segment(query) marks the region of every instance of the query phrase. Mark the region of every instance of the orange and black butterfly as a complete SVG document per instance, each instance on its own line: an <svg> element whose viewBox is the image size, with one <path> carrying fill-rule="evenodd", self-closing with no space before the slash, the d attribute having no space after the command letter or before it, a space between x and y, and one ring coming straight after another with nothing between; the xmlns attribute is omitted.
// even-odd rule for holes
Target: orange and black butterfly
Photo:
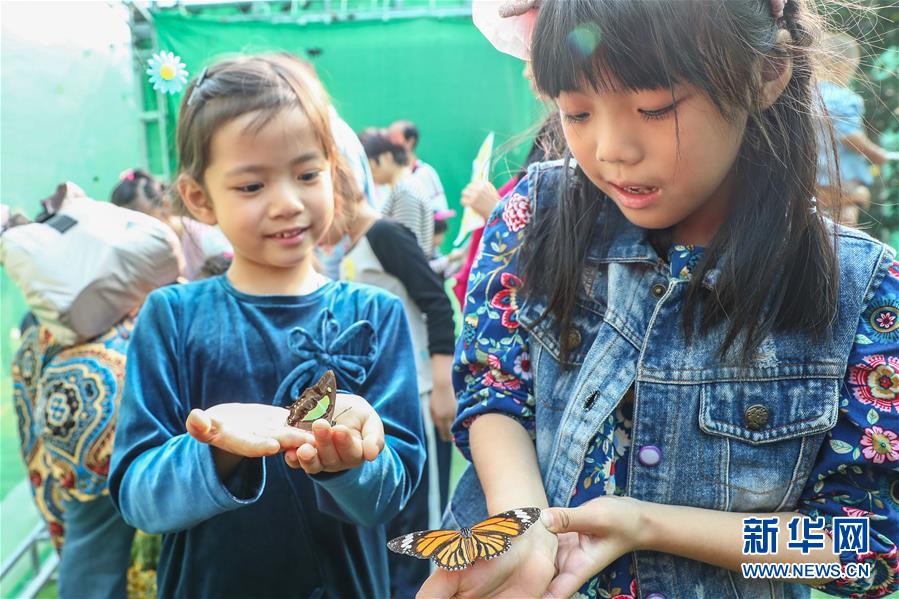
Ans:
<svg viewBox="0 0 899 599"><path fill-rule="evenodd" d="M443 569L453 571L467 568L478 559L490 560L508 551L511 545L511 539L524 533L539 517L541 509L532 507L511 510L495 515L471 527L458 530L432 530L415 532L392 539L387 545L390 550L422 559L432 559L437 566Z"/></svg>

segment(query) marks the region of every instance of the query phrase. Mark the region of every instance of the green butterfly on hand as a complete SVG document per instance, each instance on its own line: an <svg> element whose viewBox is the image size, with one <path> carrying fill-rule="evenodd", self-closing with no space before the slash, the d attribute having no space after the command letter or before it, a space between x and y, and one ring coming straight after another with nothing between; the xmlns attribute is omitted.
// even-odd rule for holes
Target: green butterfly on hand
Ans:
<svg viewBox="0 0 899 599"><path fill-rule="evenodd" d="M286 421L286 425L311 431L312 423L320 419L326 419L332 427L337 419L333 417L336 401L336 384L335 373L328 369L316 384L305 389L289 408L289 414Z"/></svg>

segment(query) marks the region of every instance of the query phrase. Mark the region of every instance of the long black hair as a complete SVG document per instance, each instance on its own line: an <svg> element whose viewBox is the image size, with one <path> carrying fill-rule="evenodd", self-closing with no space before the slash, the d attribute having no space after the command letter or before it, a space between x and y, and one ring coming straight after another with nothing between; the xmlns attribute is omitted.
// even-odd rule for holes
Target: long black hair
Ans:
<svg viewBox="0 0 899 599"><path fill-rule="evenodd" d="M746 360L771 330L803 329L825 337L836 315L838 295L838 268L832 224L813 210L816 159L816 126L813 113L813 82L810 54L815 38L814 16L806 14L797 0L788 0L782 18L772 16L769 0L641 0L633 3L616 0L572 0L542 4L530 48L536 85L546 97L557 98L562 91L669 89L679 83L690 83L710 98L724 118L734 119L743 112L749 116L735 168L737 194L731 212L704 253L685 295L684 326L688 336L694 331L703 334L724 321L728 328L719 354L723 357L739 338L742 360ZM555 316L563 339L571 323L586 252L592 236L614 234L595 226L602 206L610 203L577 167L572 181L567 180L558 209L536 221L526 235L522 253L525 295L545 296L549 305L543 317ZM783 68L789 58L793 73L783 94L765 110L761 100L762 78ZM705 273L713 267L721 270L713 292L702 287ZM780 29L790 32L789 43L777 42ZM666 231L650 232L650 237L665 238Z"/></svg>

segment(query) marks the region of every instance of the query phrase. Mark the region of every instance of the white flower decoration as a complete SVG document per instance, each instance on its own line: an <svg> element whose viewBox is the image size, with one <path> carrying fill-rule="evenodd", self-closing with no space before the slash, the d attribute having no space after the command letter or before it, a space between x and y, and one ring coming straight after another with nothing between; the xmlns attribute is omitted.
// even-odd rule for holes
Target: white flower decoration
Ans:
<svg viewBox="0 0 899 599"><path fill-rule="evenodd" d="M148 62L147 73L150 77L150 81L154 89L166 93L173 94L181 91L186 85L189 73L186 69L186 64L182 62L180 58L171 52L162 51L152 56Z"/></svg>

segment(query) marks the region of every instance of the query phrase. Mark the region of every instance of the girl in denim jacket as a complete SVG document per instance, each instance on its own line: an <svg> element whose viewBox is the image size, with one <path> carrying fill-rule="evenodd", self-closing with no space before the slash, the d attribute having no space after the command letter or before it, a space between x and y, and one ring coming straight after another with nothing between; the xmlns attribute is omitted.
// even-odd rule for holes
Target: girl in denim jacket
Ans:
<svg viewBox="0 0 899 599"><path fill-rule="evenodd" d="M487 224L464 306L464 325L454 367L460 409L454 427L456 443L473 464L462 477L446 516L446 526L469 525L489 514L529 505L544 507L543 524L513 544L509 555L456 572L436 571L420 591L426 597L808 597L811 585L835 594L878 597L897 589L899 526L899 272L893 250L858 231L837 226L814 209L815 135L812 68L813 18L801 0L640 1L544 2L533 33L531 55L536 85L559 109L570 154L562 161L533 165L524 181L499 204ZM822 577L787 580L745 578L740 571L742 563L870 564L869 578ZM869 533L850 544L835 518L861 517ZM755 543L764 518L767 548Z"/></svg>

